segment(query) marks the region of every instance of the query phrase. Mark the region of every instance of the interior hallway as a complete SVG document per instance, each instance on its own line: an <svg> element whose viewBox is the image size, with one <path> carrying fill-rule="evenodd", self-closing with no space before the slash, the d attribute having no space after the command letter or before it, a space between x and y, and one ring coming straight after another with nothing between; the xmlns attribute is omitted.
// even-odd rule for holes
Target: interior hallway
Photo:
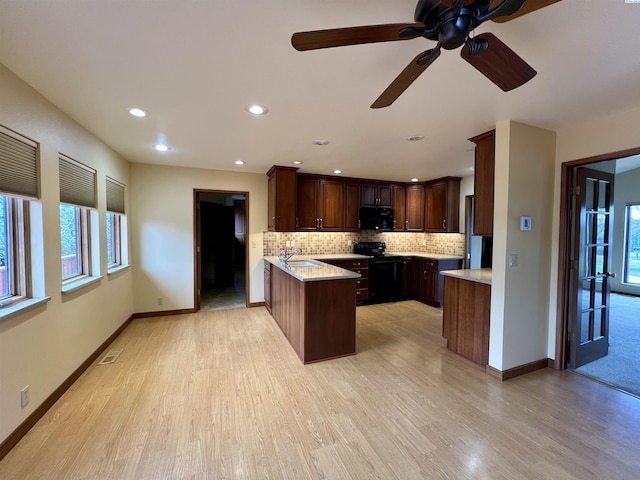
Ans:
<svg viewBox="0 0 640 480"><path fill-rule="evenodd" d="M575 374L545 369L501 383L482 369L442 347L441 311L413 301L357 308L357 355L303 366L265 308L203 311L195 314L134 320L111 347L123 350L115 364L91 367L0 463L0 476L3 480L48 479L254 479L258 478L401 479L633 479L640 468L640 400Z"/></svg>

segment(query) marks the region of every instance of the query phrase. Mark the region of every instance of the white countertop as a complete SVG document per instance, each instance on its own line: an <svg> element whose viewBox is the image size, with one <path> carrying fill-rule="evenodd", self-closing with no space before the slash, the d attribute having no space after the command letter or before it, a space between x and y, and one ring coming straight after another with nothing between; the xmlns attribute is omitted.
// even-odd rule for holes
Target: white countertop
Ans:
<svg viewBox="0 0 640 480"><path fill-rule="evenodd" d="M291 261L307 260L317 265L313 267L309 266L291 266L281 263L278 256L272 256L264 257L264 261L268 262L286 272L295 278L303 282L308 281L336 280L343 279L356 279L362 276L357 273L319 261L317 261L318 255L296 255ZM323 258L340 258L333 255L327 255ZM356 258L367 258L362 256L357 256ZM351 254L348 258L354 258Z"/></svg>
<svg viewBox="0 0 640 480"><path fill-rule="evenodd" d="M486 284L491 285L492 281L492 268L484 268L482 269L471 269L449 270L439 272L443 275L464 280L472 281Z"/></svg>
<svg viewBox="0 0 640 480"><path fill-rule="evenodd" d="M418 257L434 259L438 260L453 259L463 259L463 256L448 254L442 254L423 252L403 252L387 251L386 255L402 256L409 257Z"/></svg>

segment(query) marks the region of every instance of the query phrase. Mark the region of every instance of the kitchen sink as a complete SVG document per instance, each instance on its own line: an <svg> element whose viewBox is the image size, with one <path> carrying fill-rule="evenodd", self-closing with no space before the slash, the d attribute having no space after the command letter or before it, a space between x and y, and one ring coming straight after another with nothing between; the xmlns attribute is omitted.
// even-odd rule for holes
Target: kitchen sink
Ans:
<svg viewBox="0 0 640 480"><path fill-rule="evenodd" d="M321 265L315 262L308 260L296 260L292 261L289 261L285 264L289 267L320 267Z"/></svg>

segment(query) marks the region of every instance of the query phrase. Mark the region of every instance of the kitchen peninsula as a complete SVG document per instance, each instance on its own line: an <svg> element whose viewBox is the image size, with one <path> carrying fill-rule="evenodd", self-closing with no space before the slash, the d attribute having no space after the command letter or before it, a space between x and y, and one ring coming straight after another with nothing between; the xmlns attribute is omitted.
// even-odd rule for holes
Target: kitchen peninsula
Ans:
<svg viewBox="0 0 640 480"><path fill-rule="evenodd" d="M488 365L489 347L489 338L492 270L488 268L482 269L472 269L452 270L440 272L444 277L443 336L447 341L447 348L483 366Z"/></svg>
<svg viewBox="0 0 640 480"><path fill-rule="evenodd" d="M360 274L322 262L300 257L285 263L277 257L265 257L265 279L270 283L264 287L269 291L265 296L267 308L304 364L356 354L355 336L356 320L356 282Z"/></svg>

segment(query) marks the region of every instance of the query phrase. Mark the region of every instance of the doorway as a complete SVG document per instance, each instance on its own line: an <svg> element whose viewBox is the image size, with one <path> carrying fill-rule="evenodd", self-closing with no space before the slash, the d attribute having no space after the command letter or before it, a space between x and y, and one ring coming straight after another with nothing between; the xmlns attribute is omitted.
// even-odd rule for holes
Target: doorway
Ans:
<svg viewBox="0 0 640 480"><path fill-rule="evenodd" d="M247 307L249 295L247 284L248 279L247 270L248 249L246 240L248 228L248 192L194 190L195 230L195 290L194 294L196 310L215 310Z"/></svg>
<svg viewBox="0 0 640 480"><path fill-rule="evenodd" d="M629 236L629 216L625 212L629 205L640 201L637 185L640 178L640 148L567 163L562 166L561 246L559 260L560 269L559 284L559 319L556 335L556 353L555 368L568 369L640 397L640 315L640 284L628 270L636 265L628 253L633 251L633 238Z"/></svg>

